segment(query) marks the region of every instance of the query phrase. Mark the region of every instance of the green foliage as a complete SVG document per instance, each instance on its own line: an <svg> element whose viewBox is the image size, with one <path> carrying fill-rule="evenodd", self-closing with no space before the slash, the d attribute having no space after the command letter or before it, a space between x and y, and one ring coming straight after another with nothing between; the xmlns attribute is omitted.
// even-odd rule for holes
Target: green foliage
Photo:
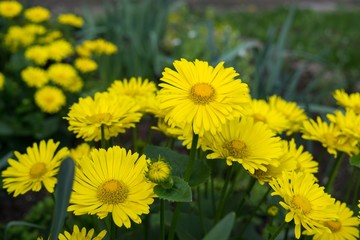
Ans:
<svg viewBox="0 0 360 240"><path fill-rule="evenodd" d="M354 166L355 167L360 168L360 154L350 157L350 165Z"/></svg>
<svg viewBox="0 0 360 240"><path fill-rule="evenodd" d="M164 199L169 201L180 202L191 202L192 200L192 193L191 188L188 183L181 178L177 177L173 177L173 186L170 188L165 188L160 185L156 185L154 188L154 192L160 199Z"/></svg>
<svg viewBox="0 0 360 240"><path fill-rule="evenodd" d="M230 212L218 223L209 231L203 239L204 240L210 240L225 239L223 240L229 239L231 231L234 225L235 219L235 214L234 212Z"/></svg>

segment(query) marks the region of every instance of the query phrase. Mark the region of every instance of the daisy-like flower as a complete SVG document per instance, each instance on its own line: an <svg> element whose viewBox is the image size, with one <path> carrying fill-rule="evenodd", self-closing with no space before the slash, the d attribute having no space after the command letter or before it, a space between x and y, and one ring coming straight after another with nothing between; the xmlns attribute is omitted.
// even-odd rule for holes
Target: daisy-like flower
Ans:
<svg viewBox="0 0 360 240"><path fill-rule="evenodd" d="M206 62L197 60L190 62L184 59L174 62L175 71L169 68L165 68L161 79L163 82L158 85L163 88L158 92L158 97L160 101L160 108L166 112L165 120L172 126L182 126L186 125L190 126L195 134L203 135L205 131L209 131L215 134L221 126L228 120L236 118L240 116L244 106L249 102L250 98L248 85L244 83L239 79L235 79L239 74L232 68L224 68L223 62L219 63L215 68L211 66Z"/></svg>
<svg viewBox="0 0 360 240"><path fill-rule="evenodd" d="M279 158L282 154L282 144L280 138L275 136L275 133L265 124L261 122L254 122L252 118L242 118L229 121L223 125L220 131L215 135L210 134L208 131L203 137L204 144L213 152L207 155L207 159L214 159L218 158L225 159L228 165L231 165L234 161L240 163L248 171L252 174L257 170L267 171L267 165L279 166Z"/></svg>
<svg viewBox="0 0 360 240"><path fill-rule="evenodd" d="M13 18L19 15L22 10L23 7L19 2L15 1L1 1L0 4L0 16L2 16L8 18Z"/></svg>
<svg viewBox="0 0 360 240"><path fill-rule="evenodd" d="M360 93L358 92L357 92L350 94L346 93L343 89L338 89L333 93L333 97L334 97L338 104L338 105L342 106L347 109L352 109L356 114L360 114Z"/></svg>
<svg viewBox="0 0 360 240"><path fill-rule="evenodd" d="M106 233L106 230L102 230L97 236L94 236L94 229L91 229L87 232L86 228L84 227L80 230L78 226L76 225L74 225L72 234L71 232L65 231L62 235L62 233L59 234L58 239L61 240L101 240L105 237Z"/></svg>
<svg viewBox="0 0 360 240"><path fill-rule="evenodd" d="M290 135L294 133L299 131L302 125L302 122L308 119L307 115L306 115L304 110L299 107L295 102L290 102L286 101L279 96L273 96L269 97L269 102L270 108L273 108L282 113L288 121L289 122L288 129L286 133L288 135Z"/></svg>
<svg viewBox="0 0 360 240"><path fill-rule="evenodd" d="M41 68L28 66L30 67L28 67L21 71L21 76L24 82L30 87L34 87L39 88L45 85L49 80L49 78L46 71Z"/></svg>
<svg viewBox="0 0 360 240"><path fill-rule="evenodd" d="M337 151L341 151L346 153L351 156L358 150L356 147L356 140L344 137L340 129L332 122L328 123L324 121L318 116L316 122L312 119L304 122L302 132L303 133L302 138L309 140L317 141L321 142L323 147L327 148L328 152L336 157L337 155Z"/></svg>
<svg viewBox="0 0 360 240"><path fill-rule="evenodd" d="M43 185L50 194L54 191L54 187L57 182L56 176L62 159L68 155L68 148L62 148L58 151L56 151L60 143L61 142L55 142L51 139L46 142L42 140L39 145L35 142L32 147L28 147L26 153L22 154L16 150L14 154L18 160L11 159L7 160L10 166L2 172L3 182L3 188L7 189L8 193L14 193L14 198L20 194L24 194L29 191L40 191Z"/></svg>
<svg viewBox="0 0 360 240"><path fill-rule="evenodd" d="M146 110L149 103L151 103L150 98L154 100L156 91L157 91L155 83L148 80L149 79L144 79L144 80L140 77L137 78L133 77L128 80L128 79L119 80L115 80L107 90L110 93L122 96L127 96L133 99L140 107L142 111Z"/></svg>
<svg viewBox="0 0 360 240"><path fill-rule="evenodd" d="M260 184L263 184L272 180L272 178L277 178L281 176L283 171L292 171L296 169L297 163L296 158L295 160L293 149L294 151L293 145L293 141L289 142L285 140L282 140L283 152L283 153L278 159L280 163L278 166L268 165L267 166L267 170L265 171L260 170L256 170L253 176L257 178Z"/></svg>
<svg viewBox="0 0 360 240"><path fill-rule="evenodd" d="M347 207L345 203L341 203L339 200L335 204L335 210L338 217L336 220L332 220L321 222L327 228L331 231L325 231L305 232L305 234L312 235L314 240L354 240L359 239L359 223L358 219L351 210Z"/></svg>
<svg viewBox="0 0 360 240"><path fill-rule="evenodd" d="M47 45L47 49L49 56L49 58L55 61L59 62L68 57L72 55L74 51L72 46L71 43L63 39L59 39L55 41L54 41Z"/></svg>
<svg viewBox="0 0 360 240"><path fill-rule="evenodd" d="M68 90L69 90L74 83L79 77L76 70L72 65L64 63L56 63L51 65L48 69L48 75L51 81L60 86Z"/></svg>
<svg viewBox="0 0 360 240"><path fill-rule="evenodd" d="M49 10L45 8L40 6L35 6L37 7L32 7L25 10L24 15L26 19L32 22L37 23L43 22L48 20L50 18L50 14L51 15Z"/></svg>
<svg viewBox="0 0 360 240"><path fill-rule="evenodd" d="M60 14L57 19L57 20L60 24L67 25L79 28L83 26L84 22L83 18L74 14L68 13L70 14Z"/></svg>
<svg viewBox="0 0 360 240"><path fill-rule="evenodd" d="M304 147L303 145L297 146L294 139L292 139L289 143L289 152L291 153L291 157L297 162L297 167L293 170L296 172L301 172L313 174L318 173L318 169L319 163L313 159L313 155L309 152L308 151L304 151Z"/></svg>
<svg viewBox="0 0 360 240"><path fill-rule="evenodd" d="M46 86L41 88L36 91L34 96L36 105L44 112L52 114L59 112L61 109L66 103L66 97L62 91L62 90L56 87L52 86Z"/></svg>
<svg viewBox="0 0 360 240"><path fill-rule="evenodd" d="M142 115L139 111L139 106L132 100L128 98L121 98L106 92L102 93L96 93L94 98L88 97L84 98L80 98L78 102L73 104L70 108L68 115L65 119L69 120L69 125L68 129L76 134L76 137L82 138L86 141L97 141L101 140L101 131L102 125L104 130L104 136L106 140L116 136L120 133L124 133L127 128L134 127L136 122L139 122Z"/></svg>
<svg viewBox="0 0 360 240"><path fill-rule="evenodd" d="M118 146L106 149L95 149L90 153L90 157L83 161L81 171L76 171L76 175L68 209L68 211L73 211L75 215L91 214L92 215L96 214L100 219L104 218L110 213L115 224L120 227L124 225L127 229L131 227L131 220L137 223L141 223L140 215L149 213L149 205L153 203L155 196L153 192L154 184L146 180L145 173L147 166L147 160L145 155L134 154Z"/></svg>
<svg viewBox="0 0 360 240"><path fill-rule="evenodd" d="M75 63L74 63L76 68L81 72L86 73L94 71L98 68L98 66L96 62L90 58L77 58L76 60L75 58Z"/></svg>
<svg viewBox="0 0 360 240"><path fill-rule="evenodd" d="M50 57L49 58L48 48L45 46L35 45L26 49L25 54L24 54L26 59L27 59L34 62L36 64L42 66L46 64Z"/></svg>
<svg viewBox="0 0 360 240"><path fill-rule="evenodd" d="M338 217L334 210L335 199L328 194L324 192L324 187L320 187L316 182L315 178L312 174L300 172L300 173L284 171L281 177L272 180L269 184L274 191L271 195L278 195L284 200L279 203L288 212L285 217L285 221L288 222L294 220L295 226L295 236L298 240L301 235L301 227L304 227L309 232L327 230L325 226L320 222L333 221Z"/></svg>
<svg viewBox="0 0 360 240"><path fill-rule="evenodd" d="M269 104L265 100L259 99L252 99L250 103L246 109L245 108L244 114L245 116L252 117L255 121L259 121L264 123L268 125L270 129L271 129L277 133L281 133L287 129L289 129L289 122L287 118L281 112L274 108L271 108Z"/></svg>
<svg viewBox="0 0 360 240"><path fill-rule="evenodd" d="M70 158L71 156L74 160L77 167L81 168L81 162L83 158L89 156L90 152L95 148L92 148L89 144L85 143L82 143L80 144L74 148L70 149Z"/></svg>
<svg viewBox="0 0 360 240"><path fill-rule="evenodd" d="M352 137L360 140L360 127L359 129L360 123L360 114L356 114L352 109L349 109L345 111L345 113L341 111L335 111L331 114L327 114L326 116L330 121L331 122L337 125L342 132L349 137Z"/></svg>
<svg viewBox="0 0 360 240"><path fill-rule="evenodd" d="M170 177L171 172L171 168L169 164L166 162L160 159L157 161L152 162L148 165L148 169L146 172L146 176L151 182L159 184L167 182Z"/></svg>

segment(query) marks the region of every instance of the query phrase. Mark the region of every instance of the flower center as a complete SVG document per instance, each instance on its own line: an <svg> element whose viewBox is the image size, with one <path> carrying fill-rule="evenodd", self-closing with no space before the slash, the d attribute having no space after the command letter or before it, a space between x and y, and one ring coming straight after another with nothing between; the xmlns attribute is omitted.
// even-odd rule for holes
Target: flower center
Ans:
<svg viewBox="0 0 360 240"><path fill-rule="evenodd" d="M37 179L35 178L39 178L42 177L47 171L46 166L43 162L40 162L36 163L31 167L30 172L31 173L29 173L31 177Z"/></svg>
<svg viewBox="0 0 360 240"><path fill-rule="evenodd" d="M329 133L324 133L323 136L325 140L326 144L332 146L336 144L336 139L337 139L333 134Z"/></svg>
<svg viewBox="0 0 360 240"><path fill-rule="evenodd" d="M90 116L88 116L88 120L92 123L106 123L110 121L112 117L110 113L100 113Z"/></svg>
<svg viewBox="0 0 360 240"><path fill-rule="evenodd" d="M310 201L306 198L302 196L298 195L295 195L292 200L291 202L293 207L297 209L299 209L305 214L307 214L311 212L311 210L312 210Z"/></svg>
<svg viewBox="0 0 360 240"><path fill-rule="evenodd" d="M210 84L206 83L197 83L191 88L190 93L190 98L197 104L207 104L215 99L215 90Z"/></svg>
<svg viewBox="0 0 360 240"><path fill-rule="evenodd" d="M324 224L327 227L334 233L334 232L338 232L341 228L342 226L341 222L337 221L325 221Z"/></svg>
<svg viewBox="0 0 360 240"><path fill-rule="evenodd" d="M124 202L127 198L129 191L129 190L126 185L122 182L117 180L110 180L100 185L97 192L97 196L100 201L106 204L116 204Z"/></svg>
<svg viewBox="0 0 360 240"><path fill-rule="evenodd" d="M228 150L230 155L237 158L243 158L247 156L247 147L246 145L243 141L239 140L232 140L232 141L225 143L225 144L224 148Z"/></svg>

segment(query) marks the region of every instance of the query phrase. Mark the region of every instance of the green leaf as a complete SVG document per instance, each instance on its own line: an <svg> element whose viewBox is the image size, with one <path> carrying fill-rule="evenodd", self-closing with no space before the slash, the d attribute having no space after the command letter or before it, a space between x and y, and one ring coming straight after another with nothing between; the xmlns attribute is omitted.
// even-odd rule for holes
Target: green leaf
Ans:
<svg viewBox="0 0 360 240"><path fill-rule="evenodd" d="M191 176L189 181L189 185L193 187L198 185L202 183L207 181L210 175L210 168L207 163L207 159L202 159L204 160L196 160L193 167Z"/></svg>
<svg viewBox="0 0 360 240"><path fill-rule="evenodd" d="M216 240L220 239L224 240L229 239L235 220L235 213L233 212L231 212L225 216L222 220L213 227L203 239L204 240Z"/></svg>
<svg viewBox="0 0 360 240"><path fill-rule="evenodd" d="M188 157L187 155L177 153L177 152L165 147L162 147L150 145L151 146L146 146L144 150L144 154L149 158L153 159L157 159L160 157L164 158L170 165L172 169L172 175L175 176L183 177L184 175L185 170Z"/></svg>
<svg viewBox="0 0 360 240"><path fill-rule="evenodd" d="M7 223L5 228L4 235L4 240L6 240L7 239L6 234L7 230L11 227L16 226L24 226L32 228L43 229L45 229L45 227L31 223L24 221L11 221Z"/></svg>
<svg viewBox="0 0 360 240"><path fill-rule="evenodd" d="M191 189L188 183L181 178L179 177L175 177L174 175L173 179L174 183L172 187L173 188L166 189L159 185L155 186L154 189L155 194L157 194L160 199L163 199L171 201L182 202L191 202L192 200L192 194Z"/></svg>
<svg viewBox="0 0 360 240"><path fill-rule="evenodd" d="M350 157L350 165L360 168L360 154Z"/></svg>
<svg viewBox="0 0 360 240"><path fill-rule="evenodd" d="M51 228L50 240L57 240L59 234L62 229L64 222L65 216L67 212L67 208L69 204L70 194L71 194L74 176L75 166L73 159L68 157L62 161L58 175L58 182L55 191L55 206L53 220Z"/></svg>

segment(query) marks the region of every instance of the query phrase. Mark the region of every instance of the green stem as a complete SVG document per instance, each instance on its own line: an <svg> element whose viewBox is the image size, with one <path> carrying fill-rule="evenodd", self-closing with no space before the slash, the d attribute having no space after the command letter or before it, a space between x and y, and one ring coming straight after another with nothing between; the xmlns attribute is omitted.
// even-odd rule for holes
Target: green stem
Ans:
<svg viewBox="0 0 360 240"><path fill-rule="evenodd" d="M239 204L236 210L236 213L238 213L241 209L243 206L244 205L246 196L248 196L253 188L256 182L256 178L252 177L251 177L248 184L247 188L245 192L242 196Z"/></svg>
<svg viewBox="0 0 360 240"><path fill-rule="evenodd" d="M105 127L102 123L101 128L101 148L102 148L106 149L106 145L105 132Z"/></svg>
<svg viewBox="0 0 360 240"><path fill-rule="evenodd" d="M200 192L200 187L197 187L197 193L198 199L197 204L198 202L199 216L201 225L203 233L204 235L206 232L205 224L204 222L204 218L202 204Z"/></svg>
<svg viewBox="0 0 360 240"><path fill-rule="evenodd" d="M133 148L134 152L137 152L138 150L137 136L138 136L137 132L137 128L135 126L132 130L132 136L133 144Z"/></svg>
<svg viewBox="0 0 360 240"><path fill-rule="evenodd" d="M348 181L346 192L344 201L345 203L349 203L350 196L352 192L353 186L353 184L352 184L355 180L355 176L357 175L356 172L357 168L355 167L353 167L352 170L351 175L349 179L349 183Z"/></svg>
<svg viewBox="0 0 360 240"><path fill-rule="evenodd" d="M210 188L211 192L210 191L211 195L211 200L213 212L214 216L216 211L215 196L215 191L214 182L214 178L211 174L210 179L210 184L211 190ZM213 164L212 165L213 167Z"/></svg>
<svg viewBox="0 0 360 240"><path fill-rule="evenodd" d="M284 221L280 226L271 237L269 240L275 240L276 238L287 224L288 223Z"/></svg>
<svg viewBox="0 0 360 240"><path fill-rule="evenodd" d="M223 213L223 209L227 198L226 199L226 195L229 183L233 174L234 170L234 166L232 165L228 171L226 177L221 193L220 198L219 204L217 210L216 209L215 223L217 223L220 219Z"/></svg>
<svg viewBox="0 0 360 240"><path fill-rule="evenodd" d="M332 186L337 174L343 158L344 157L344 153L342 151L335 160L335 163L333 165L328 181L326 185L325 190L327 193L331 193L332 191Z"/></svg>
<svg viewBox="0 0 360 240"><path fill-rule="evenodd" d="M197 145L198 139L198 135L194 133L193 134L192 144L191 148L184 176L184 180L187 182L188 182L191 176L191 174L193 166L195 159ZM183 204L182 202L177 202L176 204L175 211L173 215L169 232L168 239L168 240L172 240L174 239L176 226L179 218L180 212L180 210Z"/></svg>
<svg viewBox="0 0 360 240"><path fill-rule="evenodd" d="M165 240L165 228L164 213L165 209L164 204L164 200L162 199L160 199L160 230L161 234L160 236L160 240Z"/></svg>

